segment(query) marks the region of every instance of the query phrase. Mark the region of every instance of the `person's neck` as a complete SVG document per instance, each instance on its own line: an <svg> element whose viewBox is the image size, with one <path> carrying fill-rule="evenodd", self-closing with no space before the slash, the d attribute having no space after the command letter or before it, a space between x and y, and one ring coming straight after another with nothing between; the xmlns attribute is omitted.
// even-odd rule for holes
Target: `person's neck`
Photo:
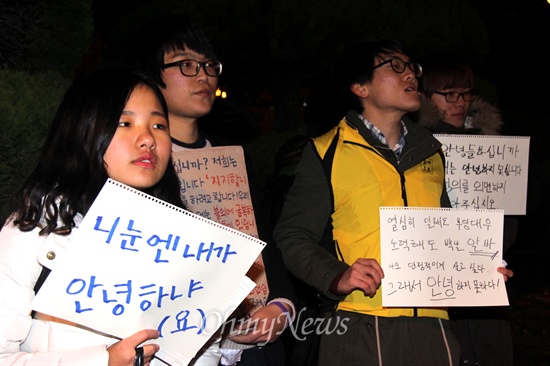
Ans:
<svg viewBox="0 0 550 366"><path fill-rule="evenodd" d="M198 118L184 118L176 116L171 115L169 116L170 122L170 133L171 137L186 144L193 144L199 139Z"/></svg>
<svg viewBox="0 0 550 366"><path fill-rule="evenodd" d="M400 137L401 131L401 121L404 114L403 112L379 113L376 110L375 112L364 110L362 114L367 120L380 130L386 139L387 145L392 149L398 142Z"/></svg>
<svg viewBox="0 0 550 366"><path fill-rule="evenodd" d="M441 121L448 124L449 124L459 129L463 128L465 123L464 124L464 120L459 120L461 121L452 120L448 121L446 120Z"/></svg>

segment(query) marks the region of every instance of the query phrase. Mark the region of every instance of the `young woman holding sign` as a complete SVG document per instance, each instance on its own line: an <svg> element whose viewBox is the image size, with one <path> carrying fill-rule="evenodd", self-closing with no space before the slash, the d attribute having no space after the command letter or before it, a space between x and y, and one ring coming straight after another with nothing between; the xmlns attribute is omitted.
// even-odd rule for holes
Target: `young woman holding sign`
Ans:
<svg viewBox="0 0 550 366"><path fill-rule="evenodd" d="M0 291L0 364L103 365L149 365L159 361L153 359L160 346L151 343L140 347L141 343L160 337L157 329L144 329L122 340L40 313L31 314L31 303L40 284L39 278L55 266L55 258L69 246L79 244L72 241L74 232L108 178L116 180L182 208L178 179L171 165L171 142L165 100L155 84L142 76L119 69L105 69L78 80L67 92L57 112L45 141L37 166L13 200L14 209L0 232Z"/></svg>

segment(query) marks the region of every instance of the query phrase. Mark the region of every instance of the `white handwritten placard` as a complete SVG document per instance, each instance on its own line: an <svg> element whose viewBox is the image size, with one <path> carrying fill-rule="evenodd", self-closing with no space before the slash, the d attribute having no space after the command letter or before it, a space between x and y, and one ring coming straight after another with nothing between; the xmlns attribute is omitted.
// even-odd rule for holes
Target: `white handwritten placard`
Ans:
<svg viewBox="0 0 550 366"><path fill-rule="evenodd" d="M530 137L522 136L455 135L435 134L434 136L442 143L446 161L446 184L452 207L456 208L477 209L503 209L506 215L525 215L526 209L529 152Z"/></svg>
<svg viewBox="0 0 550 366"><path fill-rule="evenodd" d="M497 272L497 268L502 266L502 243L504 210L484 210L437 208L395 207L380 207L381 240L381 265L384 271L385 277L382 281L382 306L395 307L497 306L509 304L503 275Z"/></svg>
<svg viewBox="0 0 550 366"><path fill-rule="evenodd" d="M161 338L153 340L162 347L157 357L171 364L186 365L254 287L254 282L246 277L246 273L266 244L262 241L181 209L112 180L108 180L74 235L73 245L61 256L32 304L34 310L65 319L123 339L144 328L159 329Z"/></svg>
<svg viewBox="0 0 550 366"><path fill-rule="evenodd" d="M190 149L173 152L173 164L180 180L181 196L184 203L189 210L199 215L254 237L258 237L258 233L253 205L251 197L243 148L239 146L221 146L212 148ZM262 255L260 254L247 274L257 284L244 303L250 313L266 305L269 291Z"/></svg>

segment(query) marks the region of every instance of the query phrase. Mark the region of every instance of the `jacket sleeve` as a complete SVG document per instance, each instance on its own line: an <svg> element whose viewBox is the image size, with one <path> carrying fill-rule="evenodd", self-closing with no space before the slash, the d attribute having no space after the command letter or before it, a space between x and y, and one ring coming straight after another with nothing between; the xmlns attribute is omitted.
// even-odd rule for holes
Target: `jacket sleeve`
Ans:
<svg viewBox="0 0 550 366"><path fill-rule="evenodd" d="M283 261L281 253L278 247L272 242L268 242L263 252L263 257L269 288L268 302L277 298L286 298L294 304L296 304L296 294L294 290L294 286L287 273L287 269Z"/></svg>
<svg viewBox="0 0 550 366"><path fill-rule="evenodd" d="M66 325L66 329L75 328L72 332L65 333L66 338L71 340L71 344L63 343L62 347L51 346L59 342L58 335L47 322L31 319L31 303L35 295L33 289L42 268L37 259L37 253L49 240L54 240L53 235L45 237L39 237L36 231L22 232L10 223L3 227L0 233L0 302L0 365L7 365L107 365L108 361L107 343L98 342L94 344L86 344L78 335L88 331Z"/></svg>
<svg viewBox="0 0 550 366"><path fill-rule="evenodd" d="M269 228L267 214L262 208L259 198L261 192L259 188L257 179L250 155L244 149L245 160L252 201L254 208L256 224L257 224L259 238L267 243L262 253L262 258L264 263L269 289L268 302L277 298L283 298L288 300L295 304L296 302L296 296L293 285L287 273L287 270L282 258L280 251L273 242Z"/></svg>
<svg viewBox="0 0 550 366"><path fill-rule="evenodd" d="M296 170L294 183L289 191L279 219L274 230L274 239L281 252L286 266L294 275L330 298L341 301L342 296L336 296L328 291L334 278L347 269L348 265L338 259L318 244L322 237L326 225L332 213L332 198L329 185L319 156L312 142L305 147Z"/></svg>

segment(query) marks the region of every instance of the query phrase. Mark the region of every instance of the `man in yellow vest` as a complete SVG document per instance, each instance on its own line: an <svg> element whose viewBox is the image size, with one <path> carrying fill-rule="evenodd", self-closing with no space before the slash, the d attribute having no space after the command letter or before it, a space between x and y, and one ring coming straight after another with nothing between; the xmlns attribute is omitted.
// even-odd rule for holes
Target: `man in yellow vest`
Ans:
<svg viewBox="0 0 550 366"><path fill-rule="evenodd" d="M399 43L389 40L377 40L356 45L343 55L335 71L350 110L335 128L312 141L304 150L274 234L288 269L301 279L318 290L322 297L335 300L337 305L325 314L325 326L311 330L320 333L319 366L347 365L459 365L460 347L449 326L447 308L390 308L382 306L382 295L379 287L384 276L380 263L380 239L379 206L450 207L444 180L444 162L440 143L429 131L407 119L406 114L420 108L418 80L422 73L421 66L410 60ZM504 268L498 268L506 280L513 272ZM326 232L330 233L329 245L324 245Z"/></svg>

